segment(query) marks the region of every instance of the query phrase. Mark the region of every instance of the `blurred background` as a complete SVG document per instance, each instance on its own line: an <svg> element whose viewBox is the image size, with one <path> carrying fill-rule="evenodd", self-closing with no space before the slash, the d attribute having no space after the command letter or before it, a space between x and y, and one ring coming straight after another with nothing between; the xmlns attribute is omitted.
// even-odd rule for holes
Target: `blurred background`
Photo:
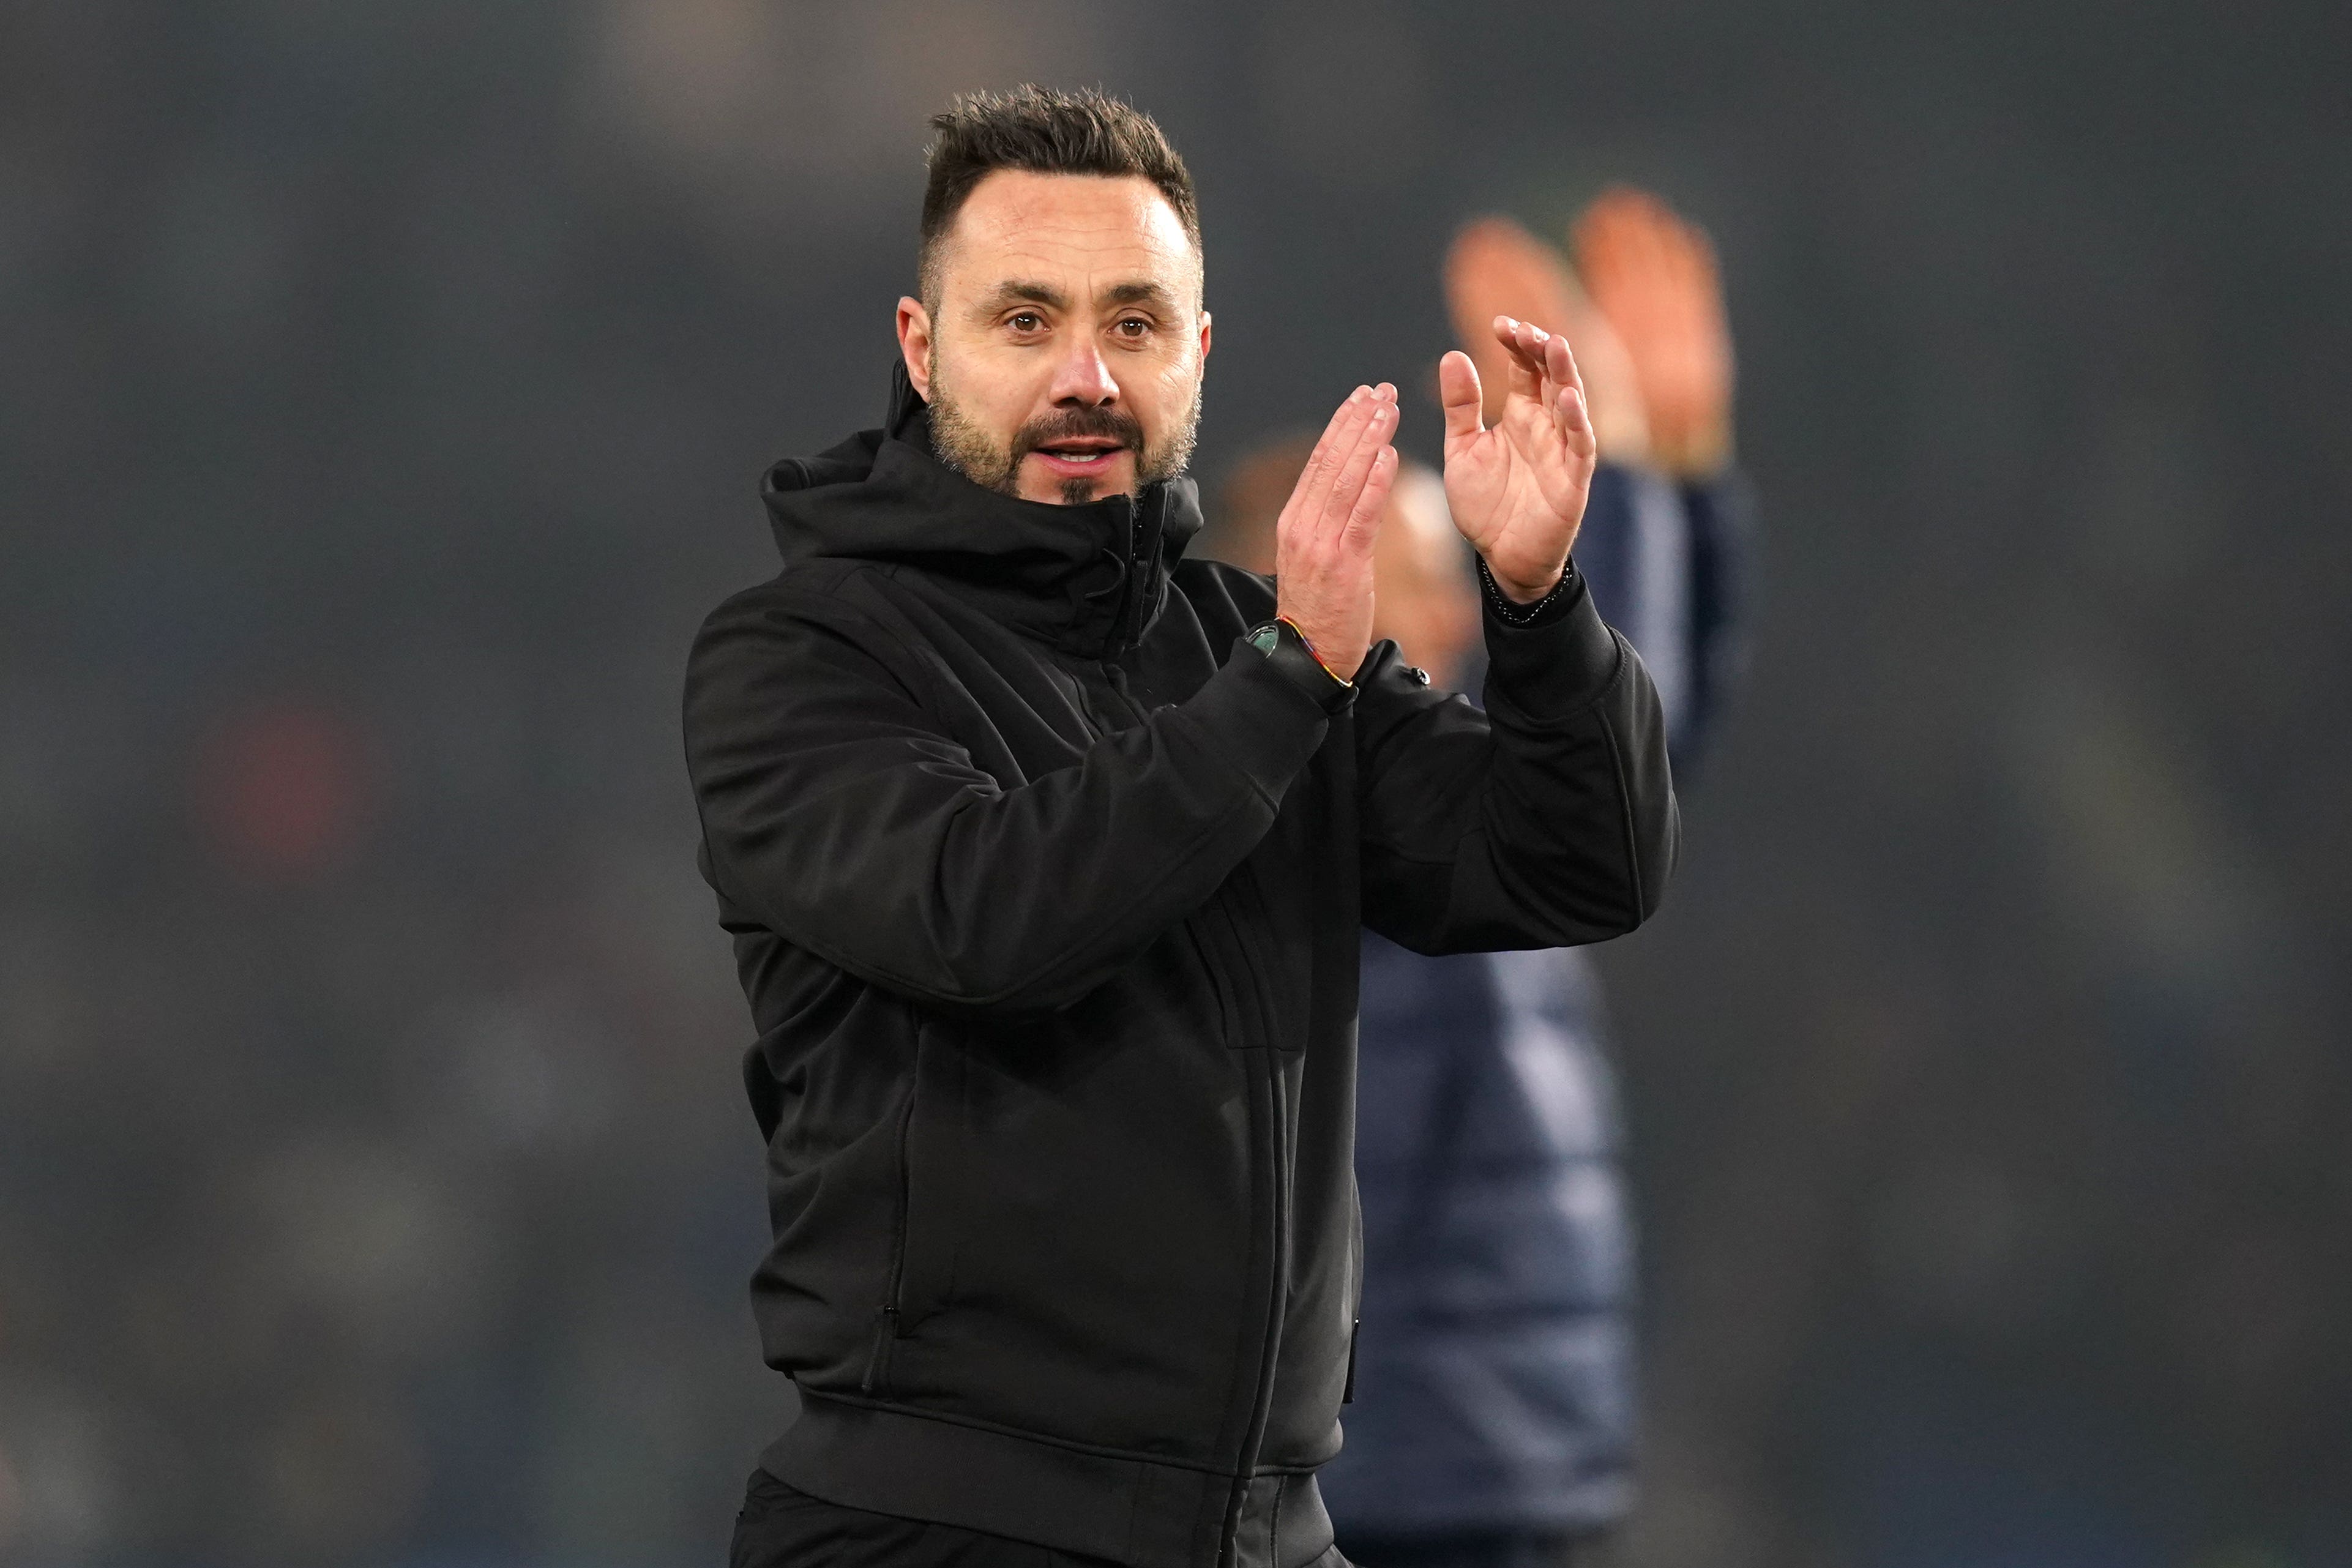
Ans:
<svg viewBox="0 0 2352 1568"><path fill-rule="evenodd" d="M756 1354L744 1286L763 1238L758 1142L736 1073L749 1029L694 851L675 712L685 647L705 610L775 566L754 485L764 464L877 421L913 245L925 116L960 89L1102 83L1160 117L1201 181L1217 333L1200 473L1381 375L1409 387L1405 447L1434 455L1439 255L1461 219L1499 210L1549 234L1612 178L1655 188L1717 237L1740 351L1740 454L1765 509L1752 680L1685 808L1685 868L1662 919L1603 955L1622 1046L1647 1257L1644 1503L1619 1556L1637 1568L2352 1563L2352 619L2351 15L2344 7L1659 0L1641 7L1015 0L902 3L21 0L0 17L0 1563L33 1564L682 1564L719 1561L746 1471L787 1405Z"/></svg>

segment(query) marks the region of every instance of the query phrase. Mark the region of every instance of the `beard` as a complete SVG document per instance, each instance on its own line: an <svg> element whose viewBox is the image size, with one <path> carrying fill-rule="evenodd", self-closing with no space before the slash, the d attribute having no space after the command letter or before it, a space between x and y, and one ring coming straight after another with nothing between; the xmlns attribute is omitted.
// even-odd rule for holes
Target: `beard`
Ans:
<svg viewBox="0 0 2352 1568"><path fill-rule="evenodd" d="M1018 473L1023 459L1039 447L1079 437L1112 439L1135 455L1136 490L1182 473L1194 449L1202 407L1201 384L1197 382L1190 406L1160 442L1148 442L1139 421L1122 407L1076 407L1061 409L1026 423L1004 444L970 417L939 374L936 355L932 361L929 423L933 449L941 461L981 487L1018 500ZM1076 475L1063 481L1061 498L1064 504L1082 504L1096 499L1099 480Z"/></svg>

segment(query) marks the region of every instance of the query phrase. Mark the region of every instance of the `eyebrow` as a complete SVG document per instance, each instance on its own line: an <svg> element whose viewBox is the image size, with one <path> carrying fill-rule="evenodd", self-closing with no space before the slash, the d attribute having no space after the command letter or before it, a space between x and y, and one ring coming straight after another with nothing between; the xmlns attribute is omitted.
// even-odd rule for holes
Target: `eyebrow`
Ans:
<svg viewBox="0 0 2352 1568"><path fill-rule="evenodd" d="M1057 310L1067 309L1067 298L1059 290L1046 284L1027 280L1014 279L1003 282L978 306L982 312L992 312L1006 305L1017 302L1035 303Z"/></svg>
<svg viewBox="0 0 2352 1568"><path fill-rule="evenodd" d="M1116 304L1150 303L1165 309L1172 307L1174 302L1167 289L1155 282L1139 280L1118 284L1105 291L1103 298L1106 303Z"/></svg>
<svg viewBox="0 0 2352 1568"><path fill-rule="evenodd" d="M1027 279L1013 279L1002 282L977 307L982 313L992 313L1011 303L1027 302L1063 311L1070 309L1067 295L1049 284ZM1148 280L1131 280L1108 287L1099 298L1104 305L1151 304L1165 310L1173 307L1173 298L1165 287Z"/></svg>

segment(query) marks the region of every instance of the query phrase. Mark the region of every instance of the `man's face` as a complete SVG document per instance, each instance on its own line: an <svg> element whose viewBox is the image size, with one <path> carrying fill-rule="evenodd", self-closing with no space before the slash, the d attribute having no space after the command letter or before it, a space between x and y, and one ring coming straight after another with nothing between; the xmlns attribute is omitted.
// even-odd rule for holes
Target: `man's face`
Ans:
<svg viewBox="0 0 2352 1568"><path fill-rule="evenodd" d="M1192 452L1210 334L1209 315L1201 308L1202 262L1174 210L1148 179L995 171L976 184L951 225L938 253L936 300L899 301L897 328L909 378L930 405L933 438L942 458L986 488L1032 501L1078 503L1138 489L1181 471Z"/></svg>

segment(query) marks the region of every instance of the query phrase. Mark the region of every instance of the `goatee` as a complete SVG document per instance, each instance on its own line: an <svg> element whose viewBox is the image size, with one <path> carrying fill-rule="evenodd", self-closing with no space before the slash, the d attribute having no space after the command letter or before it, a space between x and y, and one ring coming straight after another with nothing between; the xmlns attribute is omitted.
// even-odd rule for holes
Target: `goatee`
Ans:
<svg viewBox="0 0 2352 1568"><path fill-rule="evenodd" d="M1191 405L1162 441L1148 444L1139 422L1123 407L1079 407L1062 409L1024 426L1006 447L967 416L933 368L929 420L933 448L940 459L982 487L1017 500L1019 467L1027 455L1042 446L1076 437L1108 437L1135 454L1136 489L1171 479L1185 470L1195 446L1202 400L1198 384ZM1077 475L1063 481L1060 494L1064 504L1083 504L1097 498L1098 480Z"/></svg>

